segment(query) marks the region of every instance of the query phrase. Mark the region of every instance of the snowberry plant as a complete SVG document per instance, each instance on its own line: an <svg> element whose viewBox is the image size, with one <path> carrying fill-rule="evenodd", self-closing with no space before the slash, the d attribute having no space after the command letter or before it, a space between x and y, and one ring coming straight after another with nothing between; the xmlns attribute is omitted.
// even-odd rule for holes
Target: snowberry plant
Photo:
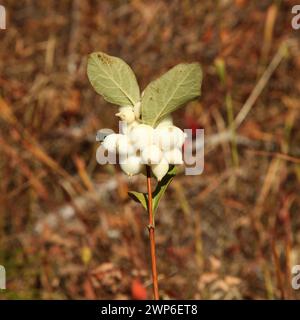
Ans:
<svg viewBox="0 0 300 320"><path fill-rule="evenodd" d="M200 96L202 73L199 63L178 64L156 80L150 83L141 94L135 75L129 65L119 58L111 56L101 52L96 52L89 55L87 70L88 77L95 91L107 101L118 106L120 110L115 114L122 120L122 131L117 134L110 134L103 139L102 146L107 152L119 154L119 161L121 169L129 176L144 174L147 178L147 193L132 191L128 193L130 197L141 204L148 213L149 219L148 229L149 233L154 299L159 299L155 249L155 226L154 217L160 200L175 175L175 165L183 164L182 148L186 137L185 133L173 124L171 113L187 102ZM151 178L155 178L157 182L154 191L151 186Z"/></svg>

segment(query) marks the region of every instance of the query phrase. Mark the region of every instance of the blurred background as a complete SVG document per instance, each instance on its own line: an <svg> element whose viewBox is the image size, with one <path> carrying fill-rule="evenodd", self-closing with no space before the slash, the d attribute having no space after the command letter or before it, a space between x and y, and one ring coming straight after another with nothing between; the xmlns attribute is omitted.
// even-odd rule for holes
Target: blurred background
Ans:
<svg viewBox="0 0 300 320"><path fill-rule="evenodd" d="M96 163L95 153L99 144L94 140L97 130L103 128L117 129L116 107L105 102L92 88L86 76L87 55L96 50L122 58L133 68L142 89L151 81L179 62L201 62L204 73L202 96L175 113L175 124L183 128L205 128L205 169L201 176L178 175L169 188L160 205L156 218L156 237L160 292L163 299L298 299L300 294L291 287L291 267L300 263L300 131L300 31L291 28L291 9L297 1L241 0L197 1L188 0L160 1L141 0L123 1L69 0L59 1L10 0L2 1L7 13L7 29L0 32L0 264L6 267L8 290L0 292L0 299L140 299L152 296L147 221L147 214L126 195L129 190L146 191L145 176L129 179L117 166L101 166Z"/></svg>

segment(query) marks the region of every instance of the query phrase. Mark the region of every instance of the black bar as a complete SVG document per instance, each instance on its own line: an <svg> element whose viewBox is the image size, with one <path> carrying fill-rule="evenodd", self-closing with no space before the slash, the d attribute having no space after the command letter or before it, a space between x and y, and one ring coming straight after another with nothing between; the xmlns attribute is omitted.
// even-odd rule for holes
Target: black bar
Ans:
<svg viewBox="0 0 300 320"><path fill-rule="evenodd" d="M211 319L212 317L221 316L222 318L237 319L251 318L255 320L264 316L268 319L273 316L280 317L286 317L293 314L297 315L300 309L300 301L252 301L248 300L240 301L195 301L191 300L179 301L108 301L72 300L56 301L34 300L2 300L0 303L0 319L86 319L90 320L111 319L188 319Z"/></svg>

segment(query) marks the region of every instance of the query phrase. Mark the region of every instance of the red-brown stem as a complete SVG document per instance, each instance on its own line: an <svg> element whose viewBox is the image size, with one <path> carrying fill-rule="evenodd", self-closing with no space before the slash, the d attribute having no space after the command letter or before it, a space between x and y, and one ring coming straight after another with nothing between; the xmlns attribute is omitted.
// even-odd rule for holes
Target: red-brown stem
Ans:
<svg viewBox="0 0 300 320"><path fill-rule="evenodd" d="M146 167L147 173L147 182L148 200L148 204L149 224L148 225L150 244L151 260L152 272L153 290L154 300L159 300L158 281L156 262L155 243L155 229L153 213L152 200L151 179L151 170L149 166Z"/></svg>

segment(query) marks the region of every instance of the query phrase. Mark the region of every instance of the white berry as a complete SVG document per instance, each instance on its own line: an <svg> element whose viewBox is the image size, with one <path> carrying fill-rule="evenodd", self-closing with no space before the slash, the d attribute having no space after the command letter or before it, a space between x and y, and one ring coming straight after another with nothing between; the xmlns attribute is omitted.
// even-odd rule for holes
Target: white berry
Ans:
<svg viewBox="0 0 300 320"><path fill-rule="evenodd" d="M117 143L117 150L119 154L123 156L124 155L130 155L134 153L135 149L131 143L130 139L125 135L121 135L118 140Z"/></svg>
<svg viewBox="0 0 300 320"><path fill-rule="evenodd" d="M120 163L121 170L122 169L127 175L131 176L136 175L142 172L144 166L143 166L141 162L141 158L137 156L129 156L125 161Z"/></svg>
<svg viewBox="0 0 300 320"><path fill-rule="evenodd" d="M133 121L133 122L129 124L124 121L120 121L122 122L119 122L119 129L120 133L127 135L129 135L130 131L139 124L137 121Z"/></svg>
<svg viewBox="0 0 300 320"><path fill-rule="evenodd" d="M165 176L169 169L169 164L166 159L162 158L160 162L157 164L151 165L151 168L154 175L157 179L159 181Z"/></svg>
<svg viewBox="0 0 300 320"><path fill-rule="evenodd" d="M119 112L115 115L121 118L120 119L126 122L127 123L133 123L131 122L135 121L135 116L133 108L130 106L124 106L119 108Z"/></svg>
<svg viewBox="0 0 300 320"><path fill-rule="evenodd" d="M171 164L183 164L182 153L180 149L174 148L176 149L174 149L164 152L164 157L170 165Z"/></svg>
<svg viewBox="0 0 300 320"><path fill-rule="evenodd" d="M149 145L144 148L141 154L141 156L143 163L148 164L157 164L161 161L162 157L162 153L160 149L155 145Z"/></svg>
<svg viewBox="0 0 300 320"><path fill-rule="evenodd" d="M184 132L179 128L175 126L166 126L158 128L155 131L156 140L159 146L162 150L166 151L170 150L174 148L181 148L184 142L185 138L186 137Z"/></svg>
<svg viewBox="0 0 300 320"><path fill-rule="evenodd" d="M118 140L119 140L121 136L124 136L120 134L111 134L107 136L106 136L102 144L102 145L108 152L112 152L112 153L117 151Z"/></svg>
<svg viewBox="0 0 300 320"><path fill-rule="evenodd" d="M137 149L142 150L147 146L151 145L153 142L154 134L154 130L151 126L143 124L139 124L133 128L132 129L129 134L130 139Z"/></svg>

